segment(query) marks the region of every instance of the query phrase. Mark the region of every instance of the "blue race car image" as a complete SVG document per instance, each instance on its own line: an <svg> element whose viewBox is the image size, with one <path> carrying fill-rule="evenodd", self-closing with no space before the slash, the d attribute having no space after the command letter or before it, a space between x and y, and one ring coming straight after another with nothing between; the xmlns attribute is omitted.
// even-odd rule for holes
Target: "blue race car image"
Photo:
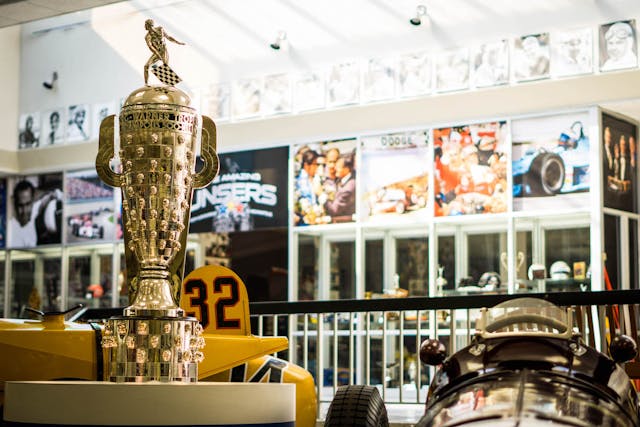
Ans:
<svg viewBox="0 0 640 427"><path fill-rule="evenodd" d="M558 194L589 190L589 139L584 134L582 122L576 120L571 127L571 131L561 133L556 146L550 149L542 147L528 147L519 159L514 160L512 164L513 184L513 197L532 196L549 196Z"/></svg>

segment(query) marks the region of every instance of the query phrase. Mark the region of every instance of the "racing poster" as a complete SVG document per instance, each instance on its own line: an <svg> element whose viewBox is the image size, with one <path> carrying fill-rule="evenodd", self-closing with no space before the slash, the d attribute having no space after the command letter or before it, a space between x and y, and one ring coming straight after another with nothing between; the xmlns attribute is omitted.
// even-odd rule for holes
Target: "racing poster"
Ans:
<svg viewBox="0 0 640 427"><path fill-rule="evenodd" d="M105 241L111 241L115 239L118 222L115 212L114 189L102 182L94 169L78 171L65 173L65 196L66 207L65 211L66 231L66 243Z"/></svg>
<svg viewBox="0 0 640 427"><path fill-rule="evenodd" d="M295 226L300 226L350 222L355 221L356 195L356 139L321 142L294 146L294 183L293 196L294 216L293 220Z"/></svg>
<svg viewBox="0 0 640 427"><path fill-rule="evenodd" d="M512 121L512 145L513 207L514 211L533 211L555 209L584 209L590 206L589 194L590 184L590 148L588 112L581 112L516 120Z"/></svg>
<svg viewBox="0 0 640 427"><path fill-rule="evenodd" d="M507 123L502 121L484 123L437 129L433 129L434 149L434 172L435 216L447 216L473 214L502 213L507 211L507 155L506 148L508 133Z"/></svg>
<svg viewBox="0 0 640 427"><path fill-rule="evenodd" d="M637 147L636 143L637 131L636 125L624 120L602 113L603 167L603 190L604 207L618 209L630 212L637 212Z"/></svg>
<svg viewBox="0 0 640 427"><path fill-rule="evenodd" d="M8 238L7 247L14 248L32 248L40 245L55 244L61 244L62 226L63 183L62 173L52 173L39 175L19 176L10 178L7 183L9 196L7 226Z"/></svg>
<svg viewBox="0 0 640 427"><path fill-rule="evenodd" d="M361 138L362 154L362 164L360 174L363 183L362 206L361 218L366 221L402 222L413 221L418 217L426 219L429 214L427 207L428 178L431 171L428 160L428 131L388 134Z"/></svg>
<svg viewBox="0 0 640 427"><path fill-rule="evenodd" d="M192 200L190 226L190 233L212 232L220 233L227 232L242 232L263 228L286 227L288 223L287 214L287 167L288 151L287 146L267 149L220 154L220 170L213 182L206 187L195 191Z"/></svg>
<svg viewBox="0 0 640 427"><path fill-rule="evenodd" d="M6 207L7 209L6 198L7 194L6 187L6 179L0 179L0 248L4 248L6 245Z"/></svg>

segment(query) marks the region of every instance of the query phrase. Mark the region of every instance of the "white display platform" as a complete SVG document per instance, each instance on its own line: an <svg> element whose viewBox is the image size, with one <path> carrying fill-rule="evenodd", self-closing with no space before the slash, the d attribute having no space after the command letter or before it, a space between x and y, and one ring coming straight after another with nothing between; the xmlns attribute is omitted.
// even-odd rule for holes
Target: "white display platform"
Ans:
<svg viewBox="0 0 640 427"><path fill-rule="evenodd" d="M291 427L295 425L295 401L295 384L256 383L119 383L84 381L43 381L39 382L7 382L5 388L4 421L9 425L31 425L170 426L233 426L241 425Z"/></svg>

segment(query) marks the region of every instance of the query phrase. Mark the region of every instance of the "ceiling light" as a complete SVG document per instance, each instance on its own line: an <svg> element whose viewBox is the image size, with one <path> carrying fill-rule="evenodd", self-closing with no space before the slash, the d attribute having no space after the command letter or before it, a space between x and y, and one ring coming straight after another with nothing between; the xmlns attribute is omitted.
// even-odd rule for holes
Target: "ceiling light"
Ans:
<svg viewBox="0 0 640 427"><path fill-rule="evenodd" d="M273 43L270 44L270 47L275 50L280 50L284 45L287 39L287 34L285 31L281 30L282 31L279 31L276 38Z"/></svg>
<svg viewBox="0 0 640 427"><path fill-rule="evenodd" d="M409 21L411 24L416 26L421 25L423 16L426 16L427 12L426 6L424 5L418 5L416 9L416 16L410 19Z"/></svg>

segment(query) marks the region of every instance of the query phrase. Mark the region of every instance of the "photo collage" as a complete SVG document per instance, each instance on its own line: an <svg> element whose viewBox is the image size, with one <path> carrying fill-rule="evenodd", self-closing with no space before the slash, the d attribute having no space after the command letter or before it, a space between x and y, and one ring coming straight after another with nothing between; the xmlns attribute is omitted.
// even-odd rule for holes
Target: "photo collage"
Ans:
<svg viewBox="0 0 640 427"><path fill-rule="evenodd" d="M188 89L194 107L217 122L254 119L372 103L393 101L405 98L535 81L638 68L637 24L634 18L602 24L596 28L588 27L533 34L484 42L471 46L464 46L438 52L408 52L389 57L347 60L317 69L294 72L284 72L226 82L216 82L206 86ZM79 104L37 112L23 113L19 119L18 149L25 149L93 140L97 139L100 121L108 115L117 113L117 101L94 104Z"/></svg>

